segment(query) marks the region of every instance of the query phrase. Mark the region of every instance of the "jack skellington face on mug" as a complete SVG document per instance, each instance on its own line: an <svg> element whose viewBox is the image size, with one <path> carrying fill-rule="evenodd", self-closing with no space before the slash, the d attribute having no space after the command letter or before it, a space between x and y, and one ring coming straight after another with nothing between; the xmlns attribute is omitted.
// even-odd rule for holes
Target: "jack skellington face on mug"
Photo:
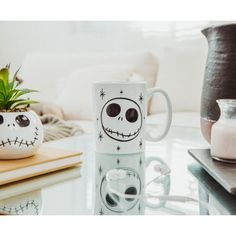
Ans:
<svg viewBox="0 0 236 236"><path fill-rule="evenodd" d="M137 137L140 132L142 125L142 115L141 110L138 104L134 101L128 98L121 97L117 97L110 100L103 106L101 113L101 122L103 130L106 134L108 136L113 139L121 142L125 142L130 141Z"/></svg>

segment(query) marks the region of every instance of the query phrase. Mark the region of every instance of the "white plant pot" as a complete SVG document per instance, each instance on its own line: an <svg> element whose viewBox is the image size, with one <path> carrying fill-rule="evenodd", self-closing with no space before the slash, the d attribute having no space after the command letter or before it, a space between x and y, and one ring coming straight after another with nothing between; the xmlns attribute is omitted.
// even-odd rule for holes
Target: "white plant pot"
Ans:
<svg viewBox="0 0 236 236"><path fill-rule="evenodd" d="M41 122L39 118L35 112L30 110L25 112L0 112L0 159L19 159L29 157L35 154L38 149L43 141L43 127Z"/></svg>

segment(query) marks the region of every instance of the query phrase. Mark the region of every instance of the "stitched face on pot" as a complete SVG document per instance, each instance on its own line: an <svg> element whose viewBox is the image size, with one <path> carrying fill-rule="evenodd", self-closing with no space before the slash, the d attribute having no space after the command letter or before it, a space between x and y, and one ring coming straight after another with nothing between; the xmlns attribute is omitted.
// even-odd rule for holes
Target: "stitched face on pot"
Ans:
<svg viewBox="0 0 236 236"><path fill-rule="evenodd" d="M0 148L6 148L10 147L25 148L33 147L40 142L41 136L41 134L39 130L39 123L38 118L31 113L29 112L10 112L8 113L0 113Z"/></svg>
<svg viewBox="0 0 236 236"><path fill-rule="evenodd" d="M126 98L113 98L106 103L103 107L101 114L101 120L102 126L104 131L109 137L118 141L125 142L132 140L137 137L141 129L142 125L142 115L141 110L138 104L134 101L130 99Z"/></svg>

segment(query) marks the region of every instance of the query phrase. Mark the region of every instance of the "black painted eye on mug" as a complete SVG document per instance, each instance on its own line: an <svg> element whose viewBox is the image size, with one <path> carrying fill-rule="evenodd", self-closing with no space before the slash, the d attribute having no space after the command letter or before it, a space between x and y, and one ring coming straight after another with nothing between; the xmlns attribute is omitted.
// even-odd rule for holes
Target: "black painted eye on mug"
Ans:
<svg viewBox="0 0 236 236"><path fill-rule="evenodd" d="M126 117L127 121L131 122L132 123L137 121L138 117L138 113L136 109L132 108L131 108L127 110L126 113Z"/></svg>
<svg viewBox="0 0 236 236"><path fill-rule="evenodd" d="M3 124L4 120L3 116L1 114L0 116L0 125Z"/></svg>
<svg viewBox="0 0 236 236"><path fill-rule="evenodd" d="M121 109L120 105L116 103L111 103L113 104L109 104L107 107L106 112L108 116L112 117L116 117L120 113Z"/></svg>
<svg viewBox="0 0 236 236"><path fill-rule="evenodd" d="M30 120L24 115L18 115L15 120L16 120L17 124L21 127L25 127L29 126L30 122Z"/></svg>

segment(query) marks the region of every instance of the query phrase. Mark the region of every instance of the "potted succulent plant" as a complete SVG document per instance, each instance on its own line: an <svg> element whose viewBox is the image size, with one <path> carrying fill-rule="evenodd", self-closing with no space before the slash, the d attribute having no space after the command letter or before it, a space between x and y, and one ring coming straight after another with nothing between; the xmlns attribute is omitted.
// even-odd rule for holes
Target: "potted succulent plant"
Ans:
<svg viewBox="0 0 236 236"><path fill-rule="evenodd" d="M8 65L0 70L0 159L17 159L29 157L35 154L35 153L41 144L43 140L43 129L42 124L39 118L34 111L30 110L30 104L37 103L36 101L30 100L23 96L32 92L36 92L35 90L25 89L21 88L22 80L18 78L17 74L19 70L18 69L10 81L9 75L9 71L10 65Z"/></svg>

